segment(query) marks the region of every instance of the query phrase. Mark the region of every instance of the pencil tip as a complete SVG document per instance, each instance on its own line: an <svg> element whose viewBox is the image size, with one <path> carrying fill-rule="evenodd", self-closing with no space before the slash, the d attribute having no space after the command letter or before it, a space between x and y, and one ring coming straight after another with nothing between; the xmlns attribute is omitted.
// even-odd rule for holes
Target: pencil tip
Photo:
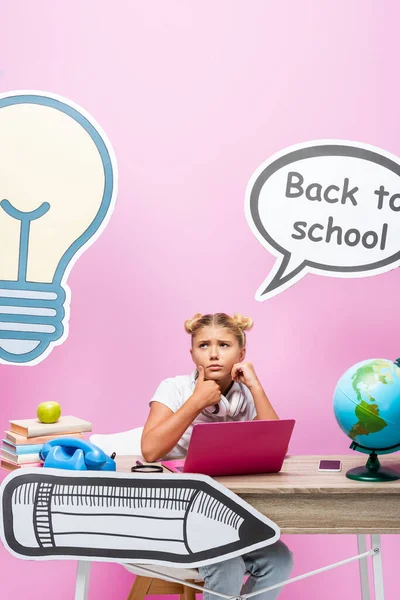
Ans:
<svg viewBox="0 0 400 600"><path fill-rule="evenodd" d="M258 543L262 541L267 540L275 536L276 532L273 528L254 517L250 518L247 517L240 526L239 531L239 537L244 546L250 545Z"/></svg>

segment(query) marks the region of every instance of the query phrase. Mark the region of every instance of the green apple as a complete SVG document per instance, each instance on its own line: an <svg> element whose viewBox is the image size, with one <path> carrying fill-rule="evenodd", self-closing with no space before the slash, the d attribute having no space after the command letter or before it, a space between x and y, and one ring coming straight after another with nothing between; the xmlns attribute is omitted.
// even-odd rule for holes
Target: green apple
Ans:
<svg viewBox="0 0 400 600"><path fill-rule="evenodd" d="M38 406L37 411L37 416L39 420L43 423L49 424L57 422L61 414L61 408L60 404L54 401L46 401L48 402L43 402Z"/></svg>

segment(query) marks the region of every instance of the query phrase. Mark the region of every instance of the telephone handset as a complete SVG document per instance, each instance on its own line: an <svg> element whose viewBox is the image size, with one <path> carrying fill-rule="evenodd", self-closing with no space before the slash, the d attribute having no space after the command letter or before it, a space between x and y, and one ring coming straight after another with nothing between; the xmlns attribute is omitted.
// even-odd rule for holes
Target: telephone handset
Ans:
<svg viewBox="0 0 400 600"><path fill-rule="evenodd" d="M73 470L85 470L116 471L116 462L108 456L97 446L87 441L74 438L66 438L56 438L45 443L39 454L44 463L43 467Z"/></svg>

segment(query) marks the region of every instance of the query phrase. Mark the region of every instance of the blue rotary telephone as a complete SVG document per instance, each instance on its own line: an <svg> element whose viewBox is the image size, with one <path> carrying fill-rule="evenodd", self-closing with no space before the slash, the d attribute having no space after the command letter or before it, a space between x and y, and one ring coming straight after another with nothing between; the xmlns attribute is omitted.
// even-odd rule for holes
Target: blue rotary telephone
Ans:
<svg viewBox="0 0 400 600"><path fill-rule="evenodd" d="M44 463L43 467L74 470L116 471L116 462L104 453L99 447L87 441L74 438L56 438L45 443L39 454Z"/></svg>

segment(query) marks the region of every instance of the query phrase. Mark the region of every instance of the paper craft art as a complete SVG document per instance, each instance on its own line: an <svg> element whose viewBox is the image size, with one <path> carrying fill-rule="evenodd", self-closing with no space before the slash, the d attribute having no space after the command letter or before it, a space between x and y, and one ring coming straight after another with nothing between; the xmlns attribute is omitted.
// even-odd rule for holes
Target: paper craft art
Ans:
<svg viewBox="0 0 400 600"><path fill-rule="evenodd" d="M17 557L31 559L78 559L160 564L170 566L195 567L224 560L276 542L281 534L278 526L229 490L209 477L202 475L192 475L103 473L49 469L42 470L26 468L23 473L13 472L5 478L0 489L1 513L1 539L7 550Z"/></svg>
<svg viewBox="0 0 400 600"><path fill-rule="evenodd" d="M19 365L35 365L45 359L54 347L64 342L68 337L71 293L67 280L73 266L86 249L95 242L107 225L115 204L117 189L117 169L115 155L106 134L90 114L70 100L53 94L31 91L14 91L0 94L0 303L0 363Z"/></svg>

